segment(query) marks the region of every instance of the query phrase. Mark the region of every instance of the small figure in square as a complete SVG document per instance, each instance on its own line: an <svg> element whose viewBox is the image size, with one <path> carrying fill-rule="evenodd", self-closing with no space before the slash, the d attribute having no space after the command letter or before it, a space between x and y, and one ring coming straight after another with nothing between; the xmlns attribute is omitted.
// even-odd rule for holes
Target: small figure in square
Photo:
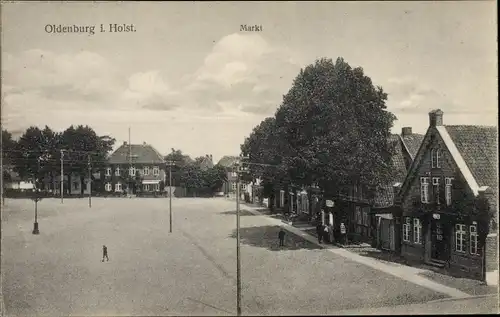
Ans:
<svg viewBox="0 0 500 317"><path fill-rule="evenodd" d="M322 222L318 222L317 227L316 225L316 230L318 239L318 243L320 244L322 243L323 233L323 227L321 223Z"/></svg>
<svg viewBox="0 0 500 317"><path fill-rule="evenodd" d="M108 262L109 260L107 248L104 244L103 247L103 257L102 262L104 262L105 257Z"/></svg>
<svg viewBox="0 0 500 317"><path fill-rule="evenodd" d="M280 228L279 235L278 233L279 241L279 246L284 246L285 232L283 228Z"/></svg>

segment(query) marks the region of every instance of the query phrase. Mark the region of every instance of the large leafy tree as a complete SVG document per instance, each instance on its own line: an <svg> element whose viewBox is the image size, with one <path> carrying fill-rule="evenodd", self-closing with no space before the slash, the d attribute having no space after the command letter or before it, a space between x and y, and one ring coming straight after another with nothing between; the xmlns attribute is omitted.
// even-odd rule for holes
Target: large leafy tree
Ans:
<svg viewBox="0 0 500 317"><path fill-rule="evenodd" d="M204 183L204 187L212 194L213 194L221 189L224 183L227 179L227 175L225 167L217 164L211 168L202 171Z"/></svg>
<svg viewBox="0 0 500 317"><path fill-rule="evenodd" d="M272 173L268 171L268 175L281 183L305 186L316 183L329 195L335 195L344 185L363 184L375 188L377 184L385 184L391 175L390 162L391 150L387 141L395 116L386 110L385 103L387 96L381 87L375 87L369 77L365 76L362 68L352 68L340 57L335 63L330 59L323 58L301 70L277 111L274 119L266 119L256 128L242 146L242 151L249 156L251 161L263 162L277 165Z"/></svg>
<svg viewBox="0 0 500 317"><path fill-rule="evenodd" d="M68 178L68 182L71 187L71 173L76 173L80 176L80 180L83 184L85 178L88 174L89 161L90 161L92 173L97 170L102 170L109 152L113 150L112 149L116 140L108 136L99 136L91 127L80 125L76 127L71 126L62 133L60 139L60 147L64 149L64 171ZM83 195L84 186L81 189Z"/></svg>
<svg viewBox="0 0 500 317"><path fill-rule="evenodd" d="M3 184L2 190L4 190L7 183L12 180L11 176L10 171L11 166L15 160L16 142L12 137L12 134L6 130L1 129L1 138L2 160L3 170L2 174ZM5 199L5 193L2 197ZM5 202L5 200L2 201Z"/></svg>
<svg viewBox="0 0 500 317"><path fill-rule="evenodd" d="M183 185L182 181L183 181L182 175L183 175L185 167L190 164L195 163L194 162L189 155L183 154L182 150L172 148L171 152L163 158L168 162L171 161L175 164L172 167L172 183L175 185Z"/></svg>

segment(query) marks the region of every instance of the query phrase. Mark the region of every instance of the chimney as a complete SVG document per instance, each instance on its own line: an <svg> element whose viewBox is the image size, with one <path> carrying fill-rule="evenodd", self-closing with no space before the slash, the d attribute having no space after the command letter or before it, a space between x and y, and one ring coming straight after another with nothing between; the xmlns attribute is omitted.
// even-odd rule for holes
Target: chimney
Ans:
<svg viewBox="0 0 500 317"><path fill-rule="evenodd" d="M127 145L127 142L125 141L124 140L123 145Z"/></svg>
<svg viewBox="0 0 500 317"><path fill-rule="evenodd" d="M431 110L433 111L429 112L429 124L431 127L442 126L443 124L443 112L439 109L435 110Z"/></svg>
<svg viewBox="0 0 500 317"><path fill-rule="evenodd" d="M148 144L144 141L143 144L144 146Z"/></svg>
<svg viewBox="0 0 500 317"><path fill-rule="evenodd" d="M411 135L412 133L412 127L403 127L402 130L402 134L403 138L405 136Z"/></svg>

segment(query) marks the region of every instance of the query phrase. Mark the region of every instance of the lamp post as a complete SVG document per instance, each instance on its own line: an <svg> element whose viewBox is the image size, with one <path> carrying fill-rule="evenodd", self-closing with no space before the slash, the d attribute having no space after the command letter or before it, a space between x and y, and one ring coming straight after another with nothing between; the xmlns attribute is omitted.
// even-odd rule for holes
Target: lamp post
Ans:
<svg viewBox="0 0 500 317"><path fill-rule="evenodd" d="M38 183L39 183L40 163L40 158L41 157L37 158L37 172L34 181L34 195L35 208L34 223L34 227L32 233L32 234L36 235L39 234L39 228L37 220L37 206L39 199L40 201L39 192L39 188Z"/></svg>
<svg viewBox="0 0 500 317"><path fill-rule="evenodd" d="M170 225L169 232L172 233L172 166L174 166L174 161L170 160L167 163L168 168L169 166L169 213Z"/></svg>
<svg viewBox="0 0 500 317"><path fill-rule="evenodd" d="M91 196L92 185L91 181L92 173L91 161L90 154L88 156L88 181L89 199L89 207L90 209L92 205L91 200Z"/></svg>

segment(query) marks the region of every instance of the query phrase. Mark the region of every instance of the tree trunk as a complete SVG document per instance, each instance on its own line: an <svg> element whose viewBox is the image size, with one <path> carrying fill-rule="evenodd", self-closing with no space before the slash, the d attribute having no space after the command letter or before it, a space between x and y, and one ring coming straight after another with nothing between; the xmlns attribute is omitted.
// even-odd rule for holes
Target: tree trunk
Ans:
<svg viewBox="0 0 500 317"><path fill-rule="evenodd" d="M84 196L84 192L85 188L84 183L85 185L85 177L82 175L80 175L80 183L81 183L80 185L81 189L80 187L80 192L81 196Z"/></svg>

